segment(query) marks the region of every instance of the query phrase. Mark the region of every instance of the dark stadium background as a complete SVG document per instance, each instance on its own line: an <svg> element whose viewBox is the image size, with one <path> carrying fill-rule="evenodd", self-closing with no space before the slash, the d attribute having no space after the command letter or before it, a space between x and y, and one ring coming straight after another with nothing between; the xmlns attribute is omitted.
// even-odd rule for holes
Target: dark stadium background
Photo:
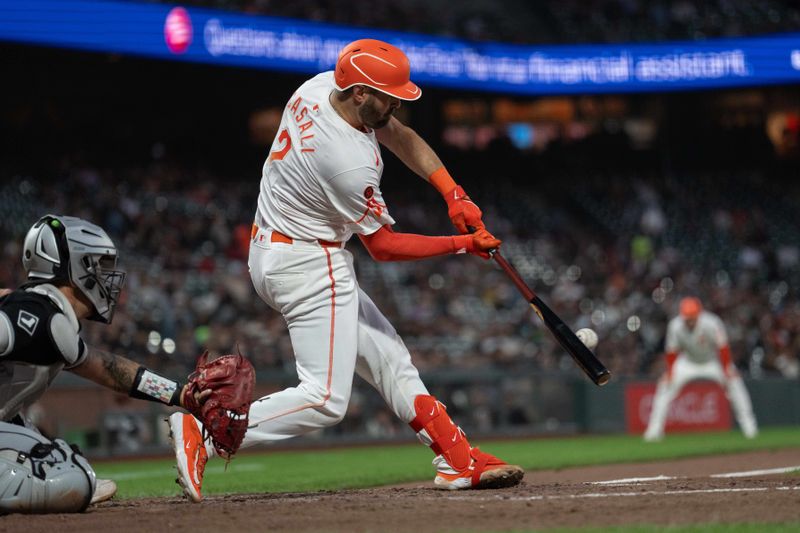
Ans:
<svg viewBox="0 0 800 533"><path fill-rule="evenodd" d="M598 352L615 374L607 416L589 420L595 393L499 272L474 258L455 257L401 265L374 264L353 239L347 247L357 253L361 282L405 339L434 394L441 396L468 431L483 434L528 434L623 430L621 416L624 382L655 379L660 371L664 329L681 295L697 294L729 325L736 364L747 377L759 419L765 424L795 422L797 413L775 413L784 392L796 387L800 368L800 224L796 215L800 202L800 92L796 86L623 95L524 98L423 87L423 99L402 108L400 116L434 146L451 172L485 210L489 227L499 235L522 272L574 329L589 325L600 333ZM221 353L240 347L257 365L261 392L293 384L293 363L283 321L256 297L246 272L245 238L255 207L261 170L282 107L305 76L0 43L5 95L0 104L0 211L0 287L22 283L18 244L29 226L44 212L59 211L88 218L108 229L122 250L123 265L132 273L123 307L111 327L87 326L87 339L178 377L184 375L204 346ZM37 417L46 431L70 436L98 454L165 450L161 408L127 400L65 376L43 401ZM431 234L452 232L439 195L385 151L384 194L401 230ZM377 396L360 379L346 420L320 437L333 440L406 439L412 435L393 420ZM537 117L538 128L554 138L543 148L520 149L512 143L501 115L508 108ZM662 34L638 34L634 25L604 36L594 20L580 20L597 42L696 37L697 24L670 22ZM738 35L798 29L797 10L787 3L769 2L762 18L740 28ZM487 23L482 31L464 21L449 30L466 37L493 39L506 26ZM301 3L312 18L333 12L338 3ZM269 2L213 5L255 10ZM779 10L783 22L770 24L770 9Z"/></svg>

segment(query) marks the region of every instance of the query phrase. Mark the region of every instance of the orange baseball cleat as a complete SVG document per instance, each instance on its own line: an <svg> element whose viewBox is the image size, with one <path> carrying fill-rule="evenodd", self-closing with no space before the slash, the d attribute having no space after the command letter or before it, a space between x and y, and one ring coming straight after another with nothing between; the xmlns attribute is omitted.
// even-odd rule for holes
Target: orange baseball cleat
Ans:
<svg viewBox="0 0 800 533"><path fill-rule="evenodd" d="M443 456L437 456L433 462L437 469L437 474L433 483L439 488L450 490L473 489L495 489L515 486L521 481L524 475L524 471L521 467L508 464L493 455L482 452L475 446L470 451L471 462L469 467L461 472L457 472L449 466Z"/></svg>
<svg viewBox="0 0 800 533"><path fill-rule="evenodd" d="M208 452L202 437L202 434L197 422L192 415L175 412L167 419L170 429L170 438L176 457L178 476L176 481L182 488L187 497L194 502L199 502L203 499L201 490L204 471L208 458Z"/></svg>

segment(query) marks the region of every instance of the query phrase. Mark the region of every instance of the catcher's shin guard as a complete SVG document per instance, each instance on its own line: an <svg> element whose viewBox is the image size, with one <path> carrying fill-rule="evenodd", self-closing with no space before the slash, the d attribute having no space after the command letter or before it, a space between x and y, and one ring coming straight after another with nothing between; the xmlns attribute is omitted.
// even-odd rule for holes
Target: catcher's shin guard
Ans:
<svg viewBox="0 0 800 533"><path fill-rule="evenodd" d="M522 468L508 464L493 456L470 446L463 431L453 423L446 411L445 406L429 395L420 395L415 398L415 410L416 416L410 423L422 442L430 446L437 455L433 462L437 469L437 474L434 482L437 487L451 490L485 488L502 488L518 484L524 475Z"/></svg>
<svg viewBox="0 0 800 533"><path fill-rule="evenodd" d="M88 462L77 450L59 438L51 441L34 430L0 421L0 514L9 513L67 513L84 511L89 504L95 489L95 474Z"/></svg>

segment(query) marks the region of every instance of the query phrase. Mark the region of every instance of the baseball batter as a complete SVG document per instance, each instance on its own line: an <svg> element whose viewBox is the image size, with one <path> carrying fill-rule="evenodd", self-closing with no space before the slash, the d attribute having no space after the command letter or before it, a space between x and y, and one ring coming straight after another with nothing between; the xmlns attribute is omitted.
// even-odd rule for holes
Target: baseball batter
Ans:
<svg viewBox="0 0 800 533"><path fill-rule="evenodd" d="M666 338L666 371L658 383L649 422L644 439L651 442L663 439L667 414L670 403L677 397L683 387L692 380L705 379L716 381L724 387L742 432L748 438L753 438L758 434L757 426L750 399L742 379L732 361L726 330L719 316L704 310L700 301L693 297L686 297L680 303L680 314L669 322Z"/></svg>
<svg viewBox="0 0 800 533"><path fill-rule="evenodd" d="M23 264L29 281L16 291L0 290L0 514L13 512L34 513L80 512L90 504L112 498L117 487L111 480L97 480L93 469L78 449L60 439L50 440L29 425L22 414L24 409L39 398L62 369L69 371L132 397L181 406L182 387L176 382L163 377L128 359L88 347L80 337L80 320L87 319L110 323L125 279L125 273L116 269L117 252L113 243L102 228L76 217L46 215L33 225L26 236L23 247Z"/></svg>
<svg viewBox="0 0 800 533"><path fill-rule="evenodd" d="M523 471L471 446L462 430L451 421L444 405L431 396L422 381L401 338L357 282L351 253L344 248L348 239L356 233L377 261L413 260L447 254L468 253L488 257L488 251L501 244L484 227L479 209L454 182L434 152L416 133L392 116L402 102L419 99L422 90L409 80L410 64L403 51L385 42L367 39L353 42L341 51L334 72L323 72L301 85L289 100L263 172L249 256L250 277L259 296L286 319L295 355L299 385L256 400L249 411L251 424L242 446L289 438L339 423L345 414L350 397L354 371L376 388L397 416L408 423L435 455L436 486L449 489L511 486L521 481ZM436 237L392 232L393 221L380 190L383 167L380 144L389 149L413 171L431 183L446 199L449 215L462 235ZM202 442L201 429L193 417L176 412L169 420L178 465L179 481L190 500L201 501L203 471L211 448ZM478 228L468 235L467 227Z"/></svg>

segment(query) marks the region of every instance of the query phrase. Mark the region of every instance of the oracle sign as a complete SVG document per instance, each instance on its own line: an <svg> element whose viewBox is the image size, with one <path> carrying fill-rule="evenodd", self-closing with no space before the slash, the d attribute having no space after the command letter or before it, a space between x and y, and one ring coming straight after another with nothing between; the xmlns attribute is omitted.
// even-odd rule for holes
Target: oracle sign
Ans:
<svg viewBox="0 0 800 533"><path fill-rule="evenodd" d="M711 382L696 382L686 385L669 406L665 432L682 432L723 430L730 429L732 423L730 406L723 390L718 384ZM632 383L626 385L625 396L626 428L628 432L638 434L643 433L648 423L655 391L655 383Z"/></svg>
<svg viewBox="0 0 800 533"><path fill-rule="evenodd" d="M192 41L193 35L193 30L191 21L188 11L182 7L175 7L167 15L164 26L164 35L167 46L172 53L177 54L182 54L187 50Z"/></svg>

